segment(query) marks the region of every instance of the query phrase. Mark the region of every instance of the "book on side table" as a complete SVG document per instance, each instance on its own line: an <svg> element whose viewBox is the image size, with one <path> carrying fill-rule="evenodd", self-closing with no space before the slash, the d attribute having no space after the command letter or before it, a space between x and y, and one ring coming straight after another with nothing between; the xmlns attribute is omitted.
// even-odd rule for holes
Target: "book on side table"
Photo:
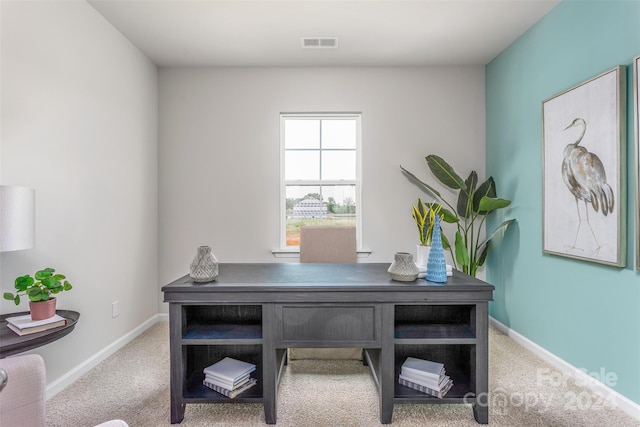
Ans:
<svg viewBox="0 0 640 427"><path fill-rule="evenodd" d="M8 327L17 334L21 336L44 331L66 325L67 321L65 318L57 314L50 318L36 321L32 320L30 314L15 316L6 318L7 324Z"/></svg>

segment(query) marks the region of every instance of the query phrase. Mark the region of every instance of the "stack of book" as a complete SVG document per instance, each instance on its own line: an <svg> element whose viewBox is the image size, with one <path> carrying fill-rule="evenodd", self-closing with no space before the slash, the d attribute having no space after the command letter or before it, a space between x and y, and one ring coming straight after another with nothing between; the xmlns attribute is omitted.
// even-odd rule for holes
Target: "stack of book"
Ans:
<svg viewBox="0 0 640 427"><path fill-rule="evenodd" d="M17 334L21 336L41 332L66 325L67 320L63 317L57 314L47 319L33 321L30 314L23 315L5 318L9 328Z"/></svg>
<svg viewBox="0 0 640 427"><path fill-rule="evenodd" d="M227 357L207 367L203 371L205 375L203 382L204 385L229 398L233 398L244 392L257 384L257 379L250 377L251 372L255 371L256 367L255 365L228 357Z"/></svg>
<svg viewBox="0 0 640 427"><path fill-rule="evenodd" d="M453 385L452 379L446 375L445 366L441 363L410 357L408 357L402 365L399 377L399 383L404 386L411 388L438 398L443 398Z"/></svg>

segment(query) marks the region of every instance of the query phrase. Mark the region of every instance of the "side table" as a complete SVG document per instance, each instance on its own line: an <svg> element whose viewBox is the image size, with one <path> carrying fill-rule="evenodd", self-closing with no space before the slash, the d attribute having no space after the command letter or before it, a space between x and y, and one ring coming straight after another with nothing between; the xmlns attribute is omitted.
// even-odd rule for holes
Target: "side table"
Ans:
<svg viewBox="0 0 640 427"><path fill-rule="evenodd" d="M74 328L80 316L79 312L67 310L57 310L56 313L67 320L67 325L27 335L20 336L7 327L6 318L21 315L27 314L30 312L22 312L0 315L0 358L2 358L15 354L30 350L57 340L69 334Z"/></svg>

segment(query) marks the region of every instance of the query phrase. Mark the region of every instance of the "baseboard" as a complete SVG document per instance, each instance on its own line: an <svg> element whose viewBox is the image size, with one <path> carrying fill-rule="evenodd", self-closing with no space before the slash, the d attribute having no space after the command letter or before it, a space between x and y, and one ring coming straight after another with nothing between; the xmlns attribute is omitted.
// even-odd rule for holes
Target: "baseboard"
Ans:
<svg viewBox="0 0 640 427"><path fill-rule="evenodd" d="M168 314L156 314L128 333L118 339L93 355L76 367L63 375L59 378L47 385L46 390L46 394L47 400L51 398L94 368L108 357L131 341L157 322L162 321L168 321Z"/></svg>
<svg viewBox="0 0 640 427"><path fill-rule="evenodd" d="M528 350L535 354L542 359L563 373L573 378L593 391L603 396L611 396L610 401L627 414L636 419L640 420L640 405L600 382L596 380L583 371L575 367L532 341L493 318L489 317L489 324L494 327Z"/></svg>

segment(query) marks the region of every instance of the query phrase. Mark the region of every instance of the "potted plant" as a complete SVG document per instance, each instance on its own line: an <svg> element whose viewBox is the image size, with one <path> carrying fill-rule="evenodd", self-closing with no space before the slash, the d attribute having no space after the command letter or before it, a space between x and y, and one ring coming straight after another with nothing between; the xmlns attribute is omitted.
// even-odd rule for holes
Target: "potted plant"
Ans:
<svg viewBox="0 0 640 427"><path fill-rule="evenodd" d="M55 313L56 298L51 294L57 294L63 291L68 291L72 289L72 285L67 281L65 276L61 274L55 274L54 268L46 268L36 272L34 276L28 275L17 277L15 280L14 286L17 291L16 293L6 292L3 295L4 299L9 300L13 300L16 305L19 305L21 300L20 295L28 296L31 315L33 320L40 320L52 317Z"/></svg>
<svg viewBox="0 0 640 427"><path fill-rule="evenodd" d="M431 196L445 204L449 209L443 207L440 214L442 221L456 224L457 229L453 248L444 234L442 233L443 247L450 250L455 268L461 267L464 272L475 277L479 267L483 265L488 254L489 245L493 237L499 232L508 228L516 219L511 219L503 222L484 239L481 234L482 227L488 215L497 210L509 206L512 201L496 197L496 187L492 176L479 186L477 172L472 171L466 180L463 180L445 160L435 155L428 155L426 159L428 167L436 178L444 185L454 190L459 190L456 207L446 201L436 189L419 179L413 174L401 166L401 170Z"/></svg>
<svg viewBox="0 0 640 427"><path fill-rule="evenodd" d="M428 257L433 235L433 230L435 222L435 217L439 214L442 209L442 205L434 202L430 203L424 203L419 197L417 204L412 207L412 214L418 229L419 243L416 248L416 264L420 266L426 266L428 262Z"/></svg>

